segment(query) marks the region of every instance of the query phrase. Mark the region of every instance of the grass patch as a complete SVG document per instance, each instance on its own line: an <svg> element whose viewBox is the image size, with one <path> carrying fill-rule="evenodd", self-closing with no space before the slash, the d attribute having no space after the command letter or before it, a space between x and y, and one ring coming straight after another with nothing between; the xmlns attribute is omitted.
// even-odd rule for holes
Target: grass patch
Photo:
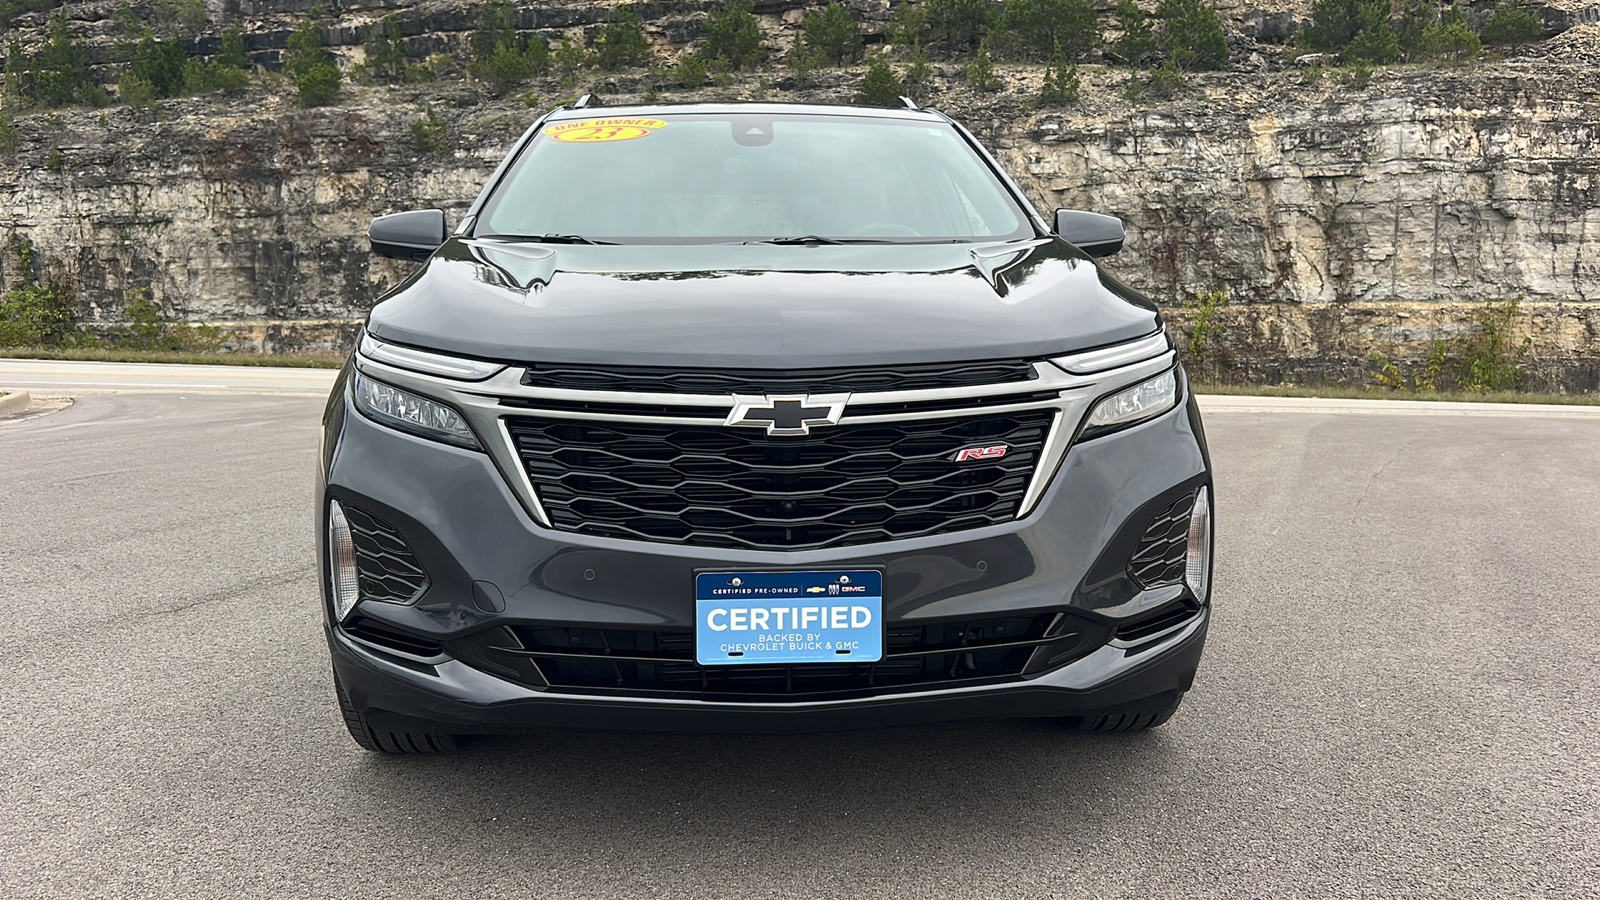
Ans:
<svg viewBox="0 0 1600 900"><path fill-rule="evenodd" d="M341 367L346 359L344 354L324 353L272 355L232 353L208 353L100 347L75 348L23 346L19 347L0 347L0 358L113 362L129 362L276 367L320 368L335 369Z"/></svg>
<svg viewBox="0 0 1600 900"><path fill-rule="evenodd" d="M1578 394L1548 394L1518 391L1469 392L1465 391L1429 391L1403 392L1381 387L1342 386L1260 385L1218 384L1196 381L1191 386L1195 394L1333 399L1404 400L1448 402L1471 402L1600 406L1600 395Z"/></svg>

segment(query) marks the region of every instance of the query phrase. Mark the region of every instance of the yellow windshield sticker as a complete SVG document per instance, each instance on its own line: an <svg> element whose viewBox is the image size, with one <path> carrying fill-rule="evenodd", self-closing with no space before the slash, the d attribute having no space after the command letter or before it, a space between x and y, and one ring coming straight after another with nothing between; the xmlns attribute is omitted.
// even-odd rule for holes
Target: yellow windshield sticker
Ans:
<svg viewBox="0 0 1600 900"><path fill-rule="evenodd" d="M662 120L645 118L608 118L561 123L547 127L543 132L556 141L584 143L624 141L648 136L653 130L666 127L668 123Z"/></svg>

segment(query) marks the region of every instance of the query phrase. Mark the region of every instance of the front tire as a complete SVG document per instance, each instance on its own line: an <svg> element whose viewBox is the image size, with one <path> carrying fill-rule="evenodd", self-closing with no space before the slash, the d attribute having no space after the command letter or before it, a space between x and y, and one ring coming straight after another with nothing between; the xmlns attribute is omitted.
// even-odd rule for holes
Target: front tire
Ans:
<svg viewBox="0 0 1600 900"><path fill-rule="evenodd" d="M374 728L366 714L355 708L342 684L335 674L334 685L342 716L350 735L363 749L378 753L400 755L431 753L455 750L461 746L460 739L452 735L385 731Z"/></svg>

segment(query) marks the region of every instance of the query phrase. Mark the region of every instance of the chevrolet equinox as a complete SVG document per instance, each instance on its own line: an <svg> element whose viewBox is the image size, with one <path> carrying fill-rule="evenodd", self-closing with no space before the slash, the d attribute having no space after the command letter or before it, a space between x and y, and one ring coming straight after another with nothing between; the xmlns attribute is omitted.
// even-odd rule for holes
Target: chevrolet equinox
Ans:
<svg viewBox="0 0 1600 900"><path fill-rule="evenodd" d="M542 116L519 140L453 231L439 209L380 216L368 232L374 253L422 263L375 306L327 404L316 495L321 583L336 695L351 734L367 750L404 754L452 748L461 736L554 727L792 732L975 717L1055 717L1077 730L1132 731L1165 723L1193 683L1208 625L1212 536L1211 468L1199 413L1156 306L1098 264L1124 244L1120 218L1070 209L1044 219L973 134L938 111L779 104L660 105L597 109L582 101Z"/></svg>

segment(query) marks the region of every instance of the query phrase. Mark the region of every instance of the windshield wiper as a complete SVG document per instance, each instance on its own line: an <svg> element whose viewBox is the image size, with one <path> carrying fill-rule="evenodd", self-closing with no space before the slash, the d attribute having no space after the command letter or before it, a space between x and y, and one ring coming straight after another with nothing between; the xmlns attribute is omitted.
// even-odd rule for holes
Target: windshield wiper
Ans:
<svg viewBox="0 0 1600 900"><path fill-rule="evenodd" d="M748 244L763 244L788 245L821 244L833 245L848 244L890 243L880 239L856 238L832 238L815 235L807 235L795 237L780 237L758 240L748 240L741 243Z"/></svg>
<svg viewBox="0 0 1600 900"><path fill-rule="evenodd" d="M480 238L519 241L570 244L605 245L613 245L617 242L595 240L579 235L553 233L541 235L491 234L479 235Z"/></svg>

